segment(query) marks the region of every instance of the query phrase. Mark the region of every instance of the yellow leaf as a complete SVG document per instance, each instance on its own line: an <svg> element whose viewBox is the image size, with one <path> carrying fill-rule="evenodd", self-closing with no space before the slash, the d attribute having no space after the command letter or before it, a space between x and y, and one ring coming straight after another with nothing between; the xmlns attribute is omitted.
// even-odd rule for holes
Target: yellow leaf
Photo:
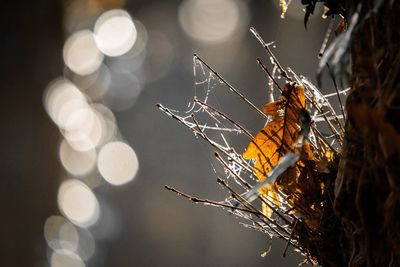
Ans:
<svg viewBox="0 0 400 267"><path fill-rule="evenodd" d="M282 20L283 19L285 14L287 10L287 4L285 0L280 0L281 16Z"/></svg>
<svg viewBox="0 0 400 267"><path fill-rule="evenodd" d="M283 89L281 97L278 101L267 103L262 110L268 115L272 116L272 120L257 134L249 144L246 150L243 154L243 159L256 159L253 168L257 178L260 182L264 180L273 167L277 165L280 158L289 152L296 153L294 145L297 139L300 128L300 110L304 109L306 105L304 94L304 87L295 83L287 83ZM277 184L280 186L288 185L296 179L300 172L297 167L290 168L281 176L285 179L277 180ZM270 185L268 185L260 190L261 196L278 206L280 205L276 192ZM302 152L306 159L312 159L313 155L309 143L305 141ZM263 211L266 216L271 216L272 212L268 205L263 204Z"/></svg>

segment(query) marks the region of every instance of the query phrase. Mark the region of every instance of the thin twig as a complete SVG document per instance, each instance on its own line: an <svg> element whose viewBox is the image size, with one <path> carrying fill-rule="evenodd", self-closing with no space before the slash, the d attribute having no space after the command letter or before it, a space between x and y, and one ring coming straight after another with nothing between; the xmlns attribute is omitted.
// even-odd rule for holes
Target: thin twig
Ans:
<svg viewBox="0 0 400 267"><path fill-rule="evenodd" d="M280 86L276 81L272 74L269 71L265 65L264 65L259 57L256 58L257 62L261 67L267 74L269 77L274 83L278 88L280 91L281 92L282 92L282 88Z"/></svg>
<svg viewBox="0 0 400 267"><path fill-rule="evenodd" d="M298 219L296 219L296 220L293 227L292 226L292 230L287 243L286 244L283 254L283 257L286 257L286 253L290 243L290 241L292 238L296 229L297 223L298 223Z"/></svg>
<svg viewBox="0 0 400 267"><path fill-rule="evenodd" d="M214 201L207 199L203 199L189 195L178 190L173 187L166 185L165 184L164 188L175 193L180 196L185 198L195 203L200 203L214 206L219 207L227 208L231 210L235 210L256 214L257 212L247 209L233 206L220 202Z"/></svg>
<svg viewBox="0 0 400 267"><path fill-rule="evenodd" d="M326 63L328 70L329 73L333 82L337 95L341 110L344 120L346 119L344 109L340 95L336 81L335 77L333 73L330 68L330 67L328 63Z"/></svg>
<svg viewBox="0 0 400 267"><path fill-rule="evenodd" d="M195 98L193 101L196 103L198 103L202 106L211 110L216 113L222 117L227 120L235 126L244 132L249 138L253 139L254 137L249 131L229 117L222 112L206 103L200 100Z"/></svg>
<svg viewBox="0 0 400 267"><path fill-rule="evenodd" d="M326 33L318 55L320 57L322 57L324 53L330 36L333 28L334 20L335 19L331 19Z"/></svg>
<svg viewBox="0 0 400 267"><path fill-rule="evenodd" d="M222 164L240 181L245 185L247 189L252 189L252 186L251 186L241 177L232 170L231 169L221 157L220 157L217 152L215 155L216 157L221 163ZM261 202L265 204L266 205L278 215L285 223L290 224L290 222L277 210L270 204L265 201L267 200L263 198L259 195L257 195L257 198L261 200ZM244 199L250 203L246 197L242 198Z"/></svg>
<svg viewBox="0 0 400 267"><path fill-rule="evenodd" d="M285 229L279 224L276 221L269 218L264 214L263 213L259 213L259 215L256 214L255 216L264 221L267 220L269 223L266 224L275 232L278 233L279 237L287 241L294 247L300 251L303 251L303 249L294 243L290 240L288 240L289 235L290 236L289 232ZM218 178L217 182L226 187L235 197L239 201L246 207L252 207L255 209L253 205L252 204L248 202L239 195L227 184L222 179ZM273 228L272 228L270 224L274 225L286 234L288 236L284 236Z"/></svg>
<svg viewBox="0 0 400 267"><path fill-rule="evenodd" d="M257 39L266 50L273 60L274 64L276 64L278 67L282 76L286 78L288 81L292 81L292 78L288 76L288 75L274 55L270 49L268 45L263 39L259 33L252 27L250 29L251 32Z"/></svg>
<svg viewBox="0 0 400 267"><path fill-rule="evenodd" d="M259 109L242 94L237 90L228 82L218 73L205 62L198 56L195 54L194 56L195 60L198 60L203 64L215 75L234 93L238 96L246 103L256 111L257 111L257 113L261 115L263 118L268 119L268 116L263 112Z"/></svg>
<svg viewBox="0 0 400 267"><path fill-rule="evenodd" d="M223 180L219 178L218 177L217 182L225 187L243 206L249 208L253 209L259 213L255 214L259 219L265 222L266 220L267 225L271 227L271 230L272 229L277 231L270 226L270 223L278 228L288 236L290 235L290 233L275 221L268 217L257 209L250 203L245 199L243 198L234 190ZM284 240L287 240L287 237L283 236L284 235L278 232L276 233L279 233ZM275 209L274 212L276 211L277 212Z"/></svg>

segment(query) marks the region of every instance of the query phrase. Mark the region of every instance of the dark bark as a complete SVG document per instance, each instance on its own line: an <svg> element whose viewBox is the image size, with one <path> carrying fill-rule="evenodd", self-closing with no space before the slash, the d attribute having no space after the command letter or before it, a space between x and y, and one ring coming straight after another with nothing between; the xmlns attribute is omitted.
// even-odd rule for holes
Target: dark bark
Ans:
<svg viewBox="0 0 400 267"><path fill-rule="evenodd" d="M335 187L334 210L342 225L341 238L341 249L346 266L400 266L400 106L400 22L399 18L400 6L400 1L347 1L347 17L351 18L354 13L359 11L360 16L351 41L351 56L352 64L351 83L352 91L347 100L347 107L348 117L345 128L346 134Z"/></svg>
<svg viewBox="0 0 400 267"><path fill-rule="evenodd" d="M46 85L62 71L63 63L60 54L63 42L62 29L62 1L40 0L38 1L4 1L1 5L3 13L0 19L1 30L0 47L1 58L0 67L0 80L2 97L1 114L1 126L0 137L2 146L0 152L0 200L1 220L0 234L2 239L0 247L0 266L46 266L45 256L47 248L43 233L44 223L47 217L57 212L56 201L57 189L59 182L59 165L55 148L59 134L57 130L51 123L43 107L42 98Z"/></svg>

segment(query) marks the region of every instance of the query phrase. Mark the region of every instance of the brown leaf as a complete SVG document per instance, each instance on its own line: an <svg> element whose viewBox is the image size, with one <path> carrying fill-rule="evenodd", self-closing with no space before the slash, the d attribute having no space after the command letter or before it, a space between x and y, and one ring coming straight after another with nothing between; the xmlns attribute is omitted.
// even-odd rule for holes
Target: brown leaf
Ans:
<svg viewBox="0 0 400 267"><path fill-rule="evenodd" d="M293 145L298 136L298 133L300 129L300 120L299 113L305 106L304 87L293 83L287 83L284 88L280 100L266 104L263 109L265 113L272 116L272 120L261 130L249 144L242 156L246 159L256 159L256 162L254 166L258 178L261 182L265 177L278 162L280 158L288 152L295 152ZM309 145L307 143L304 147L311 156Z"/></svg>
<svg viewBox="0 0 400 267"><path fill-rule="evenodd" d="M313 154L309 145L306 141L301 151L296 151L295 145L297 140L301 122L300 119L300 110L304 109L306 105L304 94L304 87L295 83L287 83L284 87L282 94L279 100L274 102L268 103L264 106L263 111L267 114L272 116L272 121L268 122L266 126L259 132L249 144L242 156L246 159L255 159L254 171L259 181L264 181L266 177L273 167L277 165L280 158L289 152L296 153L302 153L306 159L313 159ZM284 187L286 185L296 191L296 187L288 185L294 182L300 171L297 166L287 169L287 171L281 176L286 178L277 181L277 184ZM273 201L279 207L279 203L276 193L270 185L260 190L263 197ZM272 211L268 207L263 205L264 213L269 217ZM304 166L301 161L297 164Z"/></svg>

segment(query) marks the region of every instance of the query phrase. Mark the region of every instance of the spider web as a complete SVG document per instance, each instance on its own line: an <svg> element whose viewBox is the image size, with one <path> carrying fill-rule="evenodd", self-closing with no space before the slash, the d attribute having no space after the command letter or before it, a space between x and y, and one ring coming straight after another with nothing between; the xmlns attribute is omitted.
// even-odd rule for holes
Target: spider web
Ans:
<svg viewBox="0 0 400 267"><path fill-rule="evenodd" d="M216 72L209 68L196 54L193 59L194 91L194 97L189 103L187 109L183 111L175 110L165 107L159 104L159 108L168 115L176 120L192 131L195 136L203 139L208 142L218 155L217 159L225 158L227 166L230 170L224 178L228 179L236 175L240 175L245 171L252 174L252 168L248 161L244 160L241 155L241 152L237 152L233 144L235 139L240 138L249 133L245 128L221 111L221 104L219 99L222 98L221 93L230 93L230 89L226 90L227 83Z"/></svg>
<svg viewBox="0 0 400 267"><path fill-rule="evenodd" d="M247 138L247 143L255 137L242 125L225 113L220 102L225 99L221 93L236 97L243 104L250 108L267 123L272 119L250 101L199 57L196 54L193 58L194 96L184 111L174 110L158 104L159 109L192 131L197 138L205 140L214 151L214 156L223 168L224 172L221 176L216 173L218 184L228 193L226 198L221 201L216 201L198 198L188 195L168 186L165 188L193 201L219 207L247 221L244 226L266 233L271 237L277 237L285 240L291 245L301 251L297 241L291 239L291 232L295 222L300 218L290 212L293 208L288 203L285 195L281 192L274 196L270 195L259 196L258 191L260 187L253 166L255 160L245 160L242 156L242 151L237 152L235 140ZM289 68L283 69L269 49L270 43L265 43L259 35L253 32L264 47L270 54L270 62L273 68L270 73L259 59L257 61L268 74L269 78L268 94L271 101L273 101L273 94L276 87L280 88L276 81L282 77L287 81L295 82L304 86L304 90L312 121L311 128L308 137L310 144L319 155L319 157L325 157L324 153L329 149L335 153L339 153L343 140L344 127L343 126L344 114L338 115L328 99L335 96L345 96L349 89L339 90L334 94L324 95L307 77L299 76ZM261 202L273 210L273 215L269 218L260 210ZM282 172L286 170L288 163L280 162L271 172L275 171ZM293 156L282 158L286 160L293 160Z"/></svg>
<svg viewBox="0 0 400 267"><path fill-rule="evenodd" d="M276 198L268 197L262 198L258 204L248 202L243 196L250 191L257 182L253 167L253 161L249 160L245 160L242 156L242 151L238 152L235 148L234 141L236 137L240 137L247 136L248 142L255 137L248 130L226 114L221 111L218 94L222 91L237 96L244 105L249 105L255 112L268 121L270 118L261 111L215 71L197 56L195 55L193 59L194 86L195 94L186 111L180 111L167 108L159 104L159 108L168 115L192 131L195 136L204 139L215 151L214 156L224 169L224 176L217 178L217 182L228 192L228 196L224 200L217 202L206 200L203 204L218 206L237 216L250 221L242 225L250 228L255 229L272 236L288 239L290 235L289 231L285 230L293 216L289 215L279 214L274 219L266 217L260 210L261 201L269 204L272 208L277 200L284 203L284 196ZM289 210L288 206L284 204L279 208L283 211ZM242 204L238 207L238 201Z"/></svg>

